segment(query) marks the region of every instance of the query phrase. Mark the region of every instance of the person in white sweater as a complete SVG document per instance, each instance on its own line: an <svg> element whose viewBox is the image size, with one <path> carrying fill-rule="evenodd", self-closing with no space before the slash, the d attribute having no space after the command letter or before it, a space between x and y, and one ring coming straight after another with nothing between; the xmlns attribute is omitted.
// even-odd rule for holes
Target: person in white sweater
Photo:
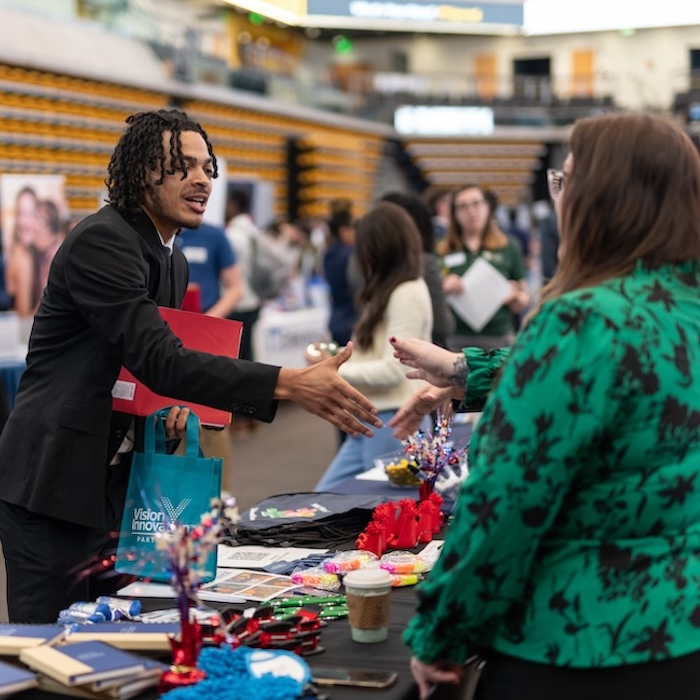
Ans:
<svg viewBox="0 0 700 700"><path fill-rule="evenodd" d="M433 322L432 302L427 286L422 277L422 241L413 220L401 207L389 202L380 202L358 222L355 245L357 257L365 282L358 296L358 318L352 334L353 354L350 360L340 367L341 375L379 408L379 417L385 425L403 403L415 391L415 384L405 376L407 370L394 358L389 337L418 337L430 341ZM316 486L315 491L331 491L340 482L372 467L375 458L401 449L402 445L390 428L375 429L373 438L348 437ZM423 428L429 428L428 417Z"/></svg>

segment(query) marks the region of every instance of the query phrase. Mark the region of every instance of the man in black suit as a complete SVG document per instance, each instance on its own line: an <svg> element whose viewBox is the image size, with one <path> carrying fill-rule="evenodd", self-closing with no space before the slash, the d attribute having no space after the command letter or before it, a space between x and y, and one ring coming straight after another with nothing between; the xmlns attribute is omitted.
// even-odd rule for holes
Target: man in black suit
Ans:
<svg viewBox="0 0 700 700"><path fill-rule="evenodd" d="M111 390L122 364L156 393L208 405L267 422L273 419L278 399L289 399L352 434L371 433L366 424L378 425L372 404L337 375L337 368L351 353L306 369L286 369L185 350L160 317L157 305L180 306L189 277L185 257L172 243L179 228L200 226L217 168L211 145L201 126L176 109L132 114L110 161L107 181L109 204L77 225L57 252L31 334L26 368L19 386L15 406L0 437L0 534L6 561L10 620L18 622L55 622L59 610L78 600L91 600L99 592L86 574L107 543L110 532L119 528L130 461L128 454L134 438L132 417L111 412ZM171 438L182 428L184 413L172 412L165 426Z"/></svg>

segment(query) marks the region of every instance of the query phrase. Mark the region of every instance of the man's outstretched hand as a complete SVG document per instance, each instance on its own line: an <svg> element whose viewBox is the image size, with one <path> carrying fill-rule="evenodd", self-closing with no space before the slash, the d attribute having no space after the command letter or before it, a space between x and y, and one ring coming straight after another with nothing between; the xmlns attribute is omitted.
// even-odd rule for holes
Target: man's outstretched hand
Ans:
<svg viewBox="0 0 700 700"><path fill-rule="evenodd" d="M338 374L338 368L349 359L352 353L352 342L335 356L325 359L311 366L301 369L281 368L274 394L276 399L285 399L293 401L305 410L326 420L345 432L354 436L362 435L373 436L372 430L365 424L369 424L377 428L383 426L377 416L377 408Z"/></svg>

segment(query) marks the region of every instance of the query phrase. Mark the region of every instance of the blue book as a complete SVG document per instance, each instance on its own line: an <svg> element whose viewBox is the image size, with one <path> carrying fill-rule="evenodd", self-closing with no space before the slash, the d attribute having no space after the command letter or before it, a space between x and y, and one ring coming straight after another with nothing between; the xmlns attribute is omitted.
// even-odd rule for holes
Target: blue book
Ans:
<svg viewBox="0 0 700 700"><path fill-rule="evenodd" d="M65 626L57 624L5 624L0 624L0 655L18 655L22 649L45 644L54 644L61 640L65 633Z"/></svg>
<svg viewBox="0 0 700 700"><path fill-rule="evenodd" d="M37 679L36 674L23 668L4 662L0 662L0 695L2 697L37 686Z"/></svg>
<svg viewBox="0 0 700 700"><path fill-rule="evenodd" d="M145 669L144 660L101 641L87 641L55 647L45 645L24 649L20 652L20 660L32 669L40 672L66 685L83 685L105 679L136 675Z"/></svg>
<svg viewBox="0 0 700 700"><path fill-rule="evenodd" d="M180 632L180 623L113 622L101 623L81 625L68 633L65 639L65 643L70 644L76 642L97 640L105 642L119 649L138 651L167 651L171 649L169 638L178 636Z"/></svg>
<svg viewBox="0 0 700 700"><path fill-rule="evenodd" d="M143 658L144 670L133 676L114 678L97 681L92 683L89 687L94 691L99 692L110 691L110 694L117 696L118 691L114 688L120 688L119 697L133 688L146 687L157 685L163 673L170 669L169 665L155 659Z"/></svg>

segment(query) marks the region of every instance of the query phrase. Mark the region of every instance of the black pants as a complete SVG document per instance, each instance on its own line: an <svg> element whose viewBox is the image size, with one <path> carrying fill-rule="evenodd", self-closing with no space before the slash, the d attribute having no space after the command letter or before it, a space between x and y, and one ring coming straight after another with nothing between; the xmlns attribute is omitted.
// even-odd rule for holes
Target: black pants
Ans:
<svg viewBox="0 0 700 700"><path fill-rule="evenodd" d="M476 689L475 700L623 700L627 698L638 700L696 700L700 695L700 651L670 660L616 667L588 669L562 668L528 662L501 654L490 652L486 656L487 662Z"/></svg>
<svg viewBox="0 0 700 700"><path fill-rule="evenodd" d="M56 621L59 611L78 601L91 601L100 595L112 593L133 578L114 574L111 557L116 547L116 540L111 539L110 533L32 513L23 508L0 501L0 535L6 564L9 618L12 623L48 623Z"/></svg>

